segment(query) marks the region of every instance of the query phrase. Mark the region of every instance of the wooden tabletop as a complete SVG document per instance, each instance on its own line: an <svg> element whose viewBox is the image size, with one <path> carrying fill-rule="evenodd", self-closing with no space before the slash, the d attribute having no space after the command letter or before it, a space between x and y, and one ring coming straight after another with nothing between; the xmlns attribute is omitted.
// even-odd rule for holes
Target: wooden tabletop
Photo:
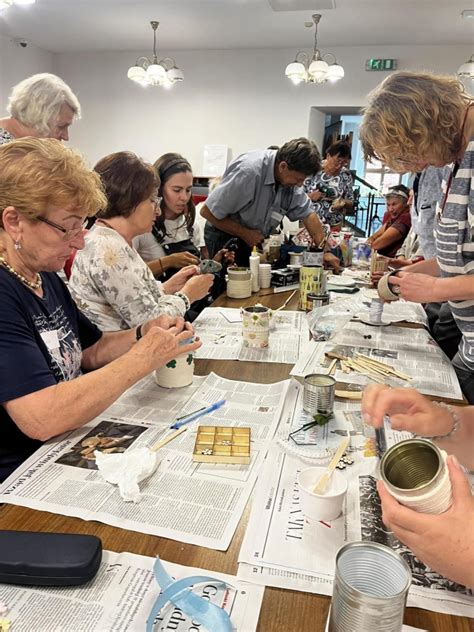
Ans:
<svg viewBox="0 0 474 632"><path fill-rule="evenodd" d="M140 534L95 522L62 516L11 505L0 505L0 529L68 532L92 534L101 537L104 548L118 552L126 551L154 557L158 553L162 559L176 563L231 574L237 574L237 559L250 512L250 501L239 524L229 549L225 553L150 535ZM272 588L266 588L257 631L262 632L322 632L325 626L331 598L313 594ZM263 372L261 363L230 361L196 360L196 374L205 375L212 371L224 377L243 381L271 383L288 377L292 365L267 364ZM450 616L413 608L407 608L404 623L432 632L473 632L472 619ZM222 297L215 302L215 306L238 307L259 302L275 309L282 305L291 293L287 292L251 298L243 300L233 300ZM287 309L297 309L296 295L289 304Z"/></svg>

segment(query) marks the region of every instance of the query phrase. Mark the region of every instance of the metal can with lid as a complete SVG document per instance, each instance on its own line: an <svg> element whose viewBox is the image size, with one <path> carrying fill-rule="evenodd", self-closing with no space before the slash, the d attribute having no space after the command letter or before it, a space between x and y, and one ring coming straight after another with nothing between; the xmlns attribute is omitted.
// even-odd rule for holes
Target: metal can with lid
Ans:
<svg viewBox="0 0 474 632"><path fill-rule="evenodd" d="M329 294L308 293L306 297L306 310L309 311L313 310L313 309L328 305L329 303Z"/></svg>

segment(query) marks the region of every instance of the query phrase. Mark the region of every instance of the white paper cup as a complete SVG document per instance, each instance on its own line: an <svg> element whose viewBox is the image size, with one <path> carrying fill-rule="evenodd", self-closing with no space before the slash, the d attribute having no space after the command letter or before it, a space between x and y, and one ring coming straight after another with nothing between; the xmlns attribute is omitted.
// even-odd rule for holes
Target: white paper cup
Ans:
<svg viewBox="0 0 474 632"><path fill-rule="evenodd" d="M298 476L298 481L300 492L300 502L301 508L304 514L308 519L313 521L328 520L334 520L341 514L348 486L347 481L340 471L335 470L332 475L327 485L325 493L321 495L313 493L314 488L326 470L326 467L311 467L300 472Z"/></svg>

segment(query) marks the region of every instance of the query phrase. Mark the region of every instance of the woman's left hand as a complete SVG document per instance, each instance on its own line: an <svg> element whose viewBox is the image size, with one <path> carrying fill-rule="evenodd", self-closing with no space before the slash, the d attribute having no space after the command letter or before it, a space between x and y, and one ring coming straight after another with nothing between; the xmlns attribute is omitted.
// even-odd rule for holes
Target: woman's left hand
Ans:
<svg viewBox="0 0 474 632"><path fill-rule="evenodd" d="M235 252L227 249L220 249L213 258L214 261L221 263L223 262L228 265L233 265L235 261Z"/></svg>
<svg viewBox="0 0 474 632"><path fill-rule="evenodd" d="M437 278L427 274L404 272L400 272L396 275L392 275L388 280L391 285L399 287L399 293L400 297L408 301L419 303L424 303L435 302L437 299L435 290Z"/></svg>
<svg viewBox="0 0 474 632"><path fill-rule="evenodd" d="M474 523L474 501L469 482L454 457L450 456L447 461L453 494L453 505L445 512L438 515L420 513L401 505L390 495L381 481L377 485L382 504L382 520L399 540L406 544L415 555L429 567L452 580L468 587L474 587L474 537L472 531L465 526Z"/></svg>
<svg viewBox="0 0 474 632"><path fill-rule="evenodd" d="M199 267L192 265L183 268L177 272L168 280L162 284L162 288L166 294L173 294L176 292L180 291L189 279L199 273Z"/></svg>

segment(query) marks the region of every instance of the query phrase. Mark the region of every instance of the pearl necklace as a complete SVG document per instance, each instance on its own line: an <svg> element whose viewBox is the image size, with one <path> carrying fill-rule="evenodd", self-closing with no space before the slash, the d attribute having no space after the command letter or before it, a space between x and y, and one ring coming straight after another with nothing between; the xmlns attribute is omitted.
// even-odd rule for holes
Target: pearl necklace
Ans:
<svg viewBox="0 0 474 632"><path fill-rule="evenodd" d="M18 272L6 261L4 257L0 256L0 263L4 268L28 287L33 290L39 290L42 286L42 281L41 277L39 273L36 274L36 281L33 282L28 280L25 276Z"/></svg>

